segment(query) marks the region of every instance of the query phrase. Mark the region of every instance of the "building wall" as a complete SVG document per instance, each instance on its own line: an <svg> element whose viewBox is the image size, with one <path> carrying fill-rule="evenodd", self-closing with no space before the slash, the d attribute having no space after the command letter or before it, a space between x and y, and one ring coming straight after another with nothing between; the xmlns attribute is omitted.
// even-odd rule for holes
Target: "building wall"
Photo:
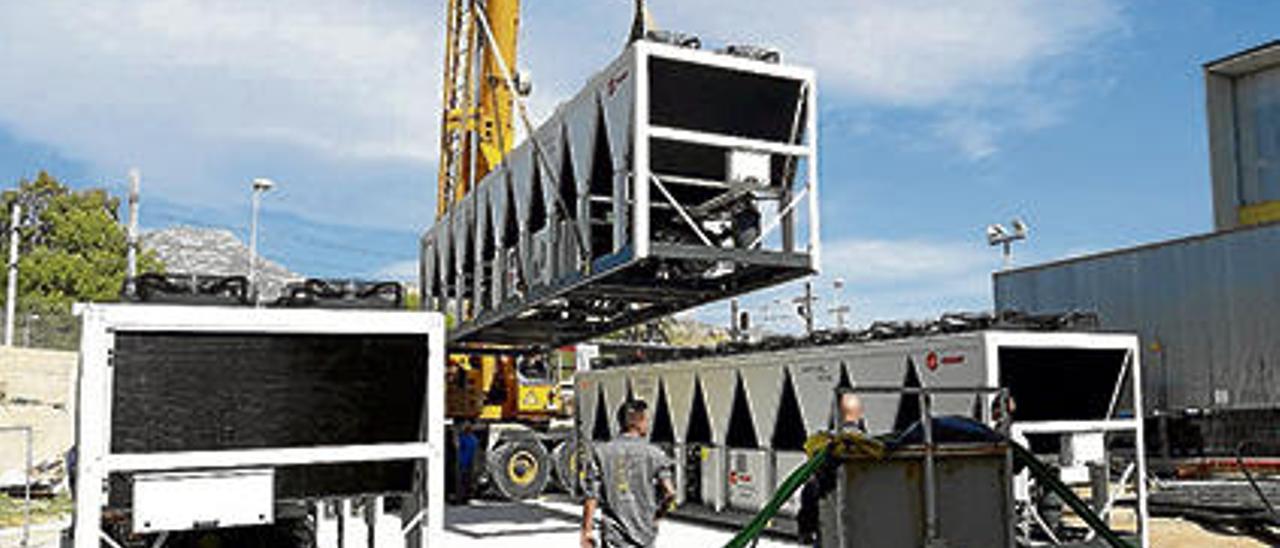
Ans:
<svg viewBox="0 0 1280 548"><path fill-rule="evenodd" d="M1280 42L1273 42L1205 65L1206 100L1213 185L1215 227L1220 230L1280 220Z"/></svg>
<svg viewBox="0 0 1280 548"><path fill-rule="evenodd" d="M74 441L74 389L77 361L77 353L73 352L0 347L0 427L13 426L30 426L34 428L35 462L39 463L61 458ZM25 454L21 434L12 432L0 433L0 485L16 477L20 483Z"/></svg>
<svg viewBox="0 0 1280 548"><path fill-rule="evenodd" d="M1034 313L1077 311L1096 312L1104 329L1137 332L1142 339L1146 409L1170 411L1192 408L1242 409L1280 406L1280 300L1280 223L1207 235L996 274L993 280L996 310L1017 310Z"/></svg>

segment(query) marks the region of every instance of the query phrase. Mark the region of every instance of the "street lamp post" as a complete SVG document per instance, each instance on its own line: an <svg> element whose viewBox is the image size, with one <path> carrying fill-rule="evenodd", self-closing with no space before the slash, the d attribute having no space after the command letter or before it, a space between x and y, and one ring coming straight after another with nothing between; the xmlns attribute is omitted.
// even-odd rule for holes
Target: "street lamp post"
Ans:
<svg viewBox="0 0 1280 548"><path fill-rule="evenodd" d="M14 322L16 317L19 244L19 228L21 221L21 205L16 199L12 207L11 218L6 301L4 341L4 346L11 347L13 343Z"/></svg>
<svg viewBox="0 0 1280 548"><path fill-rule="evenodd" d="M251 297L256 307L259 303L259 291L257 261L257 240L261 195L273 188L275 184L272 180L264 178L255 178L252 182L251 207L251 230L249 246L249 261L248 275L250 286Z"/></svg>
<svg viewBox="0 0 1280 548"><path fill-rule="evenodd" d="M1013 266L1012 251L1012 243L1027 239L1029 230L1025 222L1016 218L1011 223L1012 231L999 224L989 225L986 230L988 245L1002 247L1002 270L1008 270Z"/></svg>
<svg viewBox="0 0 1280 548"><path fill-rule="evenodd" d="M833 307L828 310L835 316L837 329L843 330L846 326L846 315L851 311L851 307L843 303L842 293L845 286L845 280L842 278L836 278L833 282Z"/></svg>

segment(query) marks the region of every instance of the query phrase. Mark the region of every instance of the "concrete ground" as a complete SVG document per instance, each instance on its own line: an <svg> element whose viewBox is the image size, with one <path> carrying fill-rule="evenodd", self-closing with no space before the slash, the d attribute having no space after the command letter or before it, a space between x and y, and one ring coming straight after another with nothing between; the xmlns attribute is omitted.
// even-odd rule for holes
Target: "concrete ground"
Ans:
<svg viewBox="0 0 1280 548"><path fill-rule="evenodd" d="M549 548L577 546L579 507L560 498L521 503L508 503L481 501L465 507L449 507L446 514L445 546L452 548ZM1152 521L1152 546L1159 548L1198 548L1207 546L1237 548L1267 547L1267 542L1253 538L1210 531L1194 523L1179 519L1157 518ZM680 547L713 548L721 546L731 538L732 531L675 520L662 522L657 548L676 548ZM33 527L31 548L58 548L59 532L68 522L39 524ZM0 529L0 548L16 548L20 546L20 529ZM799 545L765 537L758 546L768 548L795 547ZM364 539L351 536L346 546L365 546ZM395 526L390 524L387 541L394 537Z"/></svg>
<svg viewBox="0 0 1280 548"><path fill-rule="evenodd" d="M532 548L577 547L580 508L564 500L549 499L522 503L479 501L467 506L449 506L446 512L445 546L449 548ZM667 519L661 524L657 548L699 547L710 548L723 546L733 535L726 530ZM32 548L58 548L59 532L67 522L35 525L32 529ZM17 548L20 544L20 529L0 529L0 548ZM380 531L379 537L394 542L397 518L387 517L387 531ZM347 546L365 546L364 532L352 531L348 536ZM762 548L792 547L797 545L764 538L758 545Z"/></svg>
<svg viewBox="0 0 1280 548"><path fill-rule="evenodd" d="M580 521L580 507L560 498L525 503L477 502L465 507L449 507L446 516L446 546L453 548L499 548L578 547L578 525ZM708 548L723 546L733 535L732 531L675 520L664 520L660 526L657 548L699 547ZM780 548L800 545L766 538L759 543L760 548Z"/></svg>

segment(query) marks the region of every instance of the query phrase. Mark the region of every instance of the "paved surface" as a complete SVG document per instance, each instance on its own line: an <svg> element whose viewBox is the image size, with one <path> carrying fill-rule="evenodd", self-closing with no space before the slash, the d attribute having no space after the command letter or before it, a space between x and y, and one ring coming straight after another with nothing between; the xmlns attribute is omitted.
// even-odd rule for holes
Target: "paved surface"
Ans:
<svg viewBox="0 0 1280 548"><path fill-rule="evenodd" d="M452 548L489 548L514 547L524 548L577 547L580 507L563 500L544 500L526 503L477 502L470 506L449 508L446 517L446 545ZM676 548L681 547L712 548L724 545L733 535L730 531L674 520L665 520L661 523L657 548ZM759 547L792 547L798 545L765 538L760 542Z"/></svg>
<svg viewBox="0 0 1280 548"><path fill-rule="evenodd" d="M451 507L447 510L445 545L449 548L553 548L577 546L578 507L563 500L551 500L526 503L479 502L467 507ZM1192 523L1178 519L1158 518L1153 520L1152 546L1159 548L1198 548L1207 546L1238 548L1266 547L1267 543L1256 538L1214 532ZM728 531L679 521L669 520L662 523L657 548L715 548L723 545L732 535ZM33 529L33 548L58 548L57 533L66 523L36 525ZM19 529L2 529L0 533L0 548L19 547ZM758 546L777 548L799 546L771 539L763 539ZM363 539L348 537L347 546L365 546ZM395 527L390 527L387 532L393 538Z"/></svg>
<svg viewBox="0 0 1280 548"><path fill-rule="evenodd" d="M480 501L468 506L451 506L447 508L445 544L448 548L544 548L577 547L580 507L562 499L520 503L507 503ZM721 546L731 538L732 533L726 530L666 519L661 525L656 548L713 548ZM32 548L57 548L58 531L67 523L38 525L33 527ZM398 527L398 518L387 516L381 523L387 526L379 529L378 537L393 547ZM0 530L0 548L19 547L20 530L16 529ZM347 536L347 546L366 546L364 532L353 526ZM798 545L764 539L758 544L762 548L794 547ZM322 542L332 542L330 530L321 531Z"/></svg>
<svg viewBox="0 0 1280 548"><path fill-rule="evenodd" d="M59 541L62 530L69 526L69 521L50 523L36 524L31 527L30 534L30 548L59 548ZM22 532L21 528L0 529L0 548L21 548Z"/></svg>

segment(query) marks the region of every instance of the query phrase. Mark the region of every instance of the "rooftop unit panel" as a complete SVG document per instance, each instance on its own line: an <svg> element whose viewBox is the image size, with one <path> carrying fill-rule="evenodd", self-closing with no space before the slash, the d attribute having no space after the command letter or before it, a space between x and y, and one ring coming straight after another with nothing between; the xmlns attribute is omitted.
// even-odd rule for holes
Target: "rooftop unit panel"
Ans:
<svg viewBox="0 0 1280 548"><path fill-rule="evenodd" d="M633 45L558 110L490 174L476 184L471 195L437 222L422 238L422 281L425 308L449 313L457 320L449 335L453 343L480 342L551 346L580 341L699 305L816 273L818 258L815 79L807 69L648 42Z"/></svg>

